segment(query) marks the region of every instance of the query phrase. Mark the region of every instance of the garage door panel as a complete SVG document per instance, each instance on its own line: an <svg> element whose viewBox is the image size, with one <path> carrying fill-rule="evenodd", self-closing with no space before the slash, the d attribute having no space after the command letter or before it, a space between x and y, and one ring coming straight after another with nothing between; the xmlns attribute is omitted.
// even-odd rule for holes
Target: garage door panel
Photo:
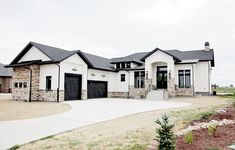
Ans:
<svg viewBox="0 0 235 150"><path fill-rule="evenodd" d="M89 80L87 85L88 91L88 97L89 99L94 98L107 98L107 92L108 82L106 81L95 81Z"/></svg>
<svg viewBox="0 0 235 150"><path fill-rule="evenodd" d="M65 95L65 100L80 100L81 98L81 92L82 80L82 76L77 74L67 74L66 72L65 77L65 91L64 89Z"/></svg>

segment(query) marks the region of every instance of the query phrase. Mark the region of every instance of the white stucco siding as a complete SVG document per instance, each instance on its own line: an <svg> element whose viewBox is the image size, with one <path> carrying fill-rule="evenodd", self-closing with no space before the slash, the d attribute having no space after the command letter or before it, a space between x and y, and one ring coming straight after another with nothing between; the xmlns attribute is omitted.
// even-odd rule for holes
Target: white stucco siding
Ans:
<svg viewBox="0 0 235 150"><path fill-rule="evenodd" d="M65 73L78 74L82 75L82 90L86 90L87 88L87 64L76 54L74 54L74 55L61 62L60 66L61 68L60 79L61 77L60 84L60 90L64 90L64 85Z"/></svg>
<svg viewBox="0 0 235 150"><path fill-rule="evenodd" d="M52 84L51 87L52 90L56 90L58 86L58 72L59 70L57 65L55 64L49 64L47 65L41 65L40 68L40 74L39 89L41 89L45 90L46 88L46 76L50 76L52 77L51 81L52 79L51 84Z"/></svg>
<svg viewBox="0 0 235 150"><path fill-rule="evenodd" d="M88 80L103 81L107 81L108 83L108 92L128 92L129 78L129 73L126 71L113 72L105 71L94 69L89 69L88 72ZM121 74L125 74L125 82L121 82Z"/></svg>
<svg viewBox="0 0 235 150"><path fill-rule="evenodd" d="M27 53L18 61L20 62L24 61L39 60L46 61L51 60L51 59L35 47L33 47L35 46L31 47Z"/></svg>
<svg viewBox="0 0 235 150"><path fill-rule="evenodd" d="M210 88L210 82L209 84L210 80L209 69L210 65L209 67L209 62L199 62L196 64L195 73L195 92L209 92Z"/></svg>
<svg viewBox="0 0 235 150"><path fill-rule="evenodd" d="M168 72L169 70L171 71L171 75L174 77L175 75L174 70L175 72L174 65L174 61L173 57L163 52L158 50L159 51L157 51L145 59L145 71L148 71L148 77L149 79L153 79L154 78L154 74L156 74L155 70L152 68L154 68L153 64L157 62L163 62L167 64L167 68Z"/></svg>
<svg viewBox="0 0 235 150"><path fill-rule="evenodd" d="M194 85L195 85L195 78L194 78L195 76L195 71L193 71L193 68L195 70L195 67L193 67L193 64L179 64L175 65L175 83L178 87L179 84L178 73L179 70L190 70L191 76L190 74L190 79L192 87ZM194 83L193 82L193 77L194 79Z"/></svg>

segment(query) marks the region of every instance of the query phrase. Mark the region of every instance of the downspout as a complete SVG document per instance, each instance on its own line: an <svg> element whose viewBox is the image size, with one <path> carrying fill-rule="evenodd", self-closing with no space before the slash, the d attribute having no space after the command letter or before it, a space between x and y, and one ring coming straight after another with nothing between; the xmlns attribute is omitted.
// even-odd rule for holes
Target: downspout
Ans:
<svg viewBox="0 0 235 150"><path fill-rule="evenodd" d="M194 64L192 64L192 73L193 85L193 97L195 97L195 90L194 79L195 81L194 76Z"/></svg>
<svg viewBox="0 0 235 150"><path fill-rule="evenodd" d="M58 67L58 81L57 94L57 102L59 102L59 98L60 94L59 96L60 86L60 64L56 64Z"/></svg>
<svg viewBox="0 0 235 150"><path fill-rule="evenodd" d="M26 69L30 70L30 83L29 96L29 102L31 102L32 88L32 69L31 69L27 67L23 67Z"/></svg>

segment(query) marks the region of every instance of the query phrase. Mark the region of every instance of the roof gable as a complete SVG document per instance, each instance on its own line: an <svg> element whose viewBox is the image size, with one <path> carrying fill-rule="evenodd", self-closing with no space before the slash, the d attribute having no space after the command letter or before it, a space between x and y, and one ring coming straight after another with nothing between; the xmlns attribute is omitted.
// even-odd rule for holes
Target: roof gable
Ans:
<svg viewBox="0 0 235 150"><path fill-rule="evenodd" d="M147 58L156 52L156 51L160 51L172 57L173 57L174 60L178 62L182 61L177 57L173 55L172 54L167 52L167 51L162 50L158 48L155 48L154 50L148 53L143 57L140 59L143 61L145 61L146 57Z"/></svg>

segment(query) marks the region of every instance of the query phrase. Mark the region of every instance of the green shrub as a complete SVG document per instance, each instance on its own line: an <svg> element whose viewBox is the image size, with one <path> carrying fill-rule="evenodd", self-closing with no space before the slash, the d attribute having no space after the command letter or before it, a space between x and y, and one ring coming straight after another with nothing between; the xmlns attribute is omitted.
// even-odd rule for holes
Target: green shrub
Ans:
<svg viewBox="0 0 235 150"><path fill-rule="evenodd" d="M155 139L158 143L159 141L158 150L175 150L175 136L173 131L174 125L169 123L169 117L165 115L164 114L161 118L161 120L159 119L154 122L158 124L159 125L161 126L155 130L157 134Z"/></svg>
<svg viewBox="0 0 235 150"><path fill-rule="evenodd" d="M210 124L208 127L208 132L214 136L215 136L217 128L217 125L213 124Z"/></svg>
<svg viewBox="0 0 235 150"><path fill-rule="evenodd" d="M187 133L184 137L186 143L188 144L192 144L193 142L193 137L192 132L188 132L190 133Z"/></svg>
<svg viewBox="0 0 235 150"><path fill-rule="evenodd" d="M210 112L204 112L200 113L202 119L209 119L207 118L213 114L214 113Z"/></svg>

